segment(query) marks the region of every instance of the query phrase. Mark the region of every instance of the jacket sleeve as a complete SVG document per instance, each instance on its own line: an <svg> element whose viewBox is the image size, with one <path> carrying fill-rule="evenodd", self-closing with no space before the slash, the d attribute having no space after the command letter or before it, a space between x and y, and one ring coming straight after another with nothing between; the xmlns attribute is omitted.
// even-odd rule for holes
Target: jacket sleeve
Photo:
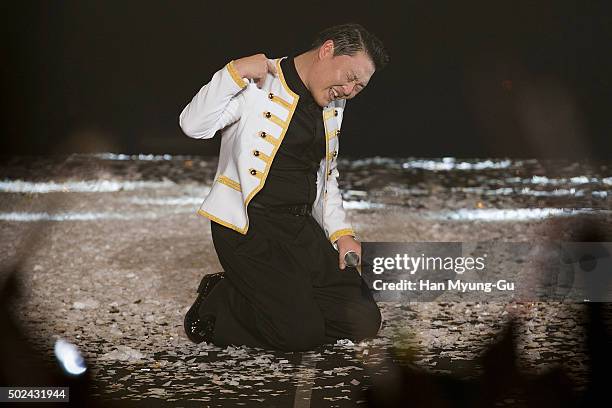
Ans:
<svg viewBox="0 0 612 408"><path fill-rule="evenodd" d="M332 160L330 164L331 174L327 183L327 196L325 208L325 217L326 231L328 231L330 241L336 250L338 250L337 243L338 238L345 235L349 235L357 237L351 225L347 219L346 213L344 209L342 197L338 186L337 179L339 173L337 169L336 160Z"/></svg>
<svg viewBox="0 0 612 408"><path fill-rule="evenodd" d="M217 131L232 123L236 122L240 117L242 100L240 91L247 87L247 82L241 78L231 60L225 67L215 73L210 82L203 86L179 115L179 124L183 132L188 136L193 138L204 139L213 137Z"/></svg>

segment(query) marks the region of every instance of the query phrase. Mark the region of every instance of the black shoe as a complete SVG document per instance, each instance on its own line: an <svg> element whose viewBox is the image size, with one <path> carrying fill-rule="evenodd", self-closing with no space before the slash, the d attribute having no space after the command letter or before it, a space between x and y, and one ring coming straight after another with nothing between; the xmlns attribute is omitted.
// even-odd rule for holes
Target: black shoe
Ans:
<svg viewBox="0 0 612 408"><path fill-rule="evenodd" d="M215 316L211 315L205 315L202 319L199 315L200 305L216 284L224 278L225 272L217 272L219 273L209 274L204 276L201 281L198 288L198 296L194 303L185 315L184 324L184 328L188 338L195 343L200 343L204 341L211 342L215 323Z"/></svg>

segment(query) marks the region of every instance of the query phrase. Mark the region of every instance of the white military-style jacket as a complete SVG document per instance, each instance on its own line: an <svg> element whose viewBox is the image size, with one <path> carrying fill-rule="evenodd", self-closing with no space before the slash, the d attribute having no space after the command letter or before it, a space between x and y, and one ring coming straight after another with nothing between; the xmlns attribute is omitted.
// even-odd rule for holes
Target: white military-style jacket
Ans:
<svg viewBox="0 0 612 408"><path fill-rule="evenodd" d="M263 188L272 163L288 128L300 97L288 87L282 72L280 62L284 57L273 59L277 70L277 77L269 72L260 90L254 82L240 77L231 61L213 75L211 81L202 87L179 115L179 125L187 136L200 139L211 138L221 129L221 141L219 161L212 188L197 213L245 235L249 226L247 207L251 199ZM347 219L337 182L338 172L336 166L338 153L340 129L346 100L334 100L322 110L326 137L326 155L321 161L317 174L317 192L312 211L313 216L325 232L333 246L337 249L336 239L344 235L356 235Z"/></svg>

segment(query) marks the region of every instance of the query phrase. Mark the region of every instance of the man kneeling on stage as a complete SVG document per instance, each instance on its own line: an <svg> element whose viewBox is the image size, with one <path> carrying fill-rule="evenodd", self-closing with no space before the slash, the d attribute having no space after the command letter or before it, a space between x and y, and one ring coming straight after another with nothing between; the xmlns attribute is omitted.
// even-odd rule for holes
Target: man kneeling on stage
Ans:
<svg viewBox="0 0 612 408"><path fill-rule="evenodd" d="M204 85L180 114L180 127L189 138L210 139L220 130L221 142L218 166L212 187L197 213L210 219L214 247L224 271L204 276L199 286L197 299L185 316L184 325L188 338L197 343L204 341L220 346L238 345L294 351L303 351L344 338L356 341L376 336L382 325L381 313L367 285L356 268L345 264L345 254L351 250L361 257L361 246L346 216L337 182L337 160L341 126L346 100L354 97L367 85L375 71L387 65L388 57L380 41L358 24L344 24L321 31L310 50L273 60L259 54L230 61Z"/></svg>

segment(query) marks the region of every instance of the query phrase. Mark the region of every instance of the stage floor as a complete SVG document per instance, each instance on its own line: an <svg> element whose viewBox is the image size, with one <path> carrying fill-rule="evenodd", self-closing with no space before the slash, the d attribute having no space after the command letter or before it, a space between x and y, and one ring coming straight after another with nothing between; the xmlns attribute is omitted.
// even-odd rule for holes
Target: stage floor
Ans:
<svg viewBox="0 0 612 408"><path fill-rule="evenodd" d="M499 335L506 322L513 316L519 321L517 343L520 369L527 373L539 373L559 363L571 378L578 393L585 388L588 363L584 342L584 304L566 303L380 302L385 325L377 338L354 345L346 340L305 353L287 353L243 347L222 348L189 342L183 331L183 317L195 298L195 288L203 275L221 270L211 242L209 221L195 214L211 183L216 165L215 159L172 156L75 155L70 157L16 158L0 167L0 234L2 241L0 260L5 265L18 258L25 259L20 277L27 291L14 310L17 318L47 360L53 361L53 342L60 337L78 346L96 380L99 397L133 402L137 405L218 406L353 406L365 403L364 390L390 375L389 359L432 372L449 373L458 378L475 379L481 374L480 356ZM574 221L588 219L612 226L610 190L612 166L554 162L488 160L406 160L382 159L341 161L340 177L349 215L363 242L460 241L536 241L569 239Z"/></svg>

